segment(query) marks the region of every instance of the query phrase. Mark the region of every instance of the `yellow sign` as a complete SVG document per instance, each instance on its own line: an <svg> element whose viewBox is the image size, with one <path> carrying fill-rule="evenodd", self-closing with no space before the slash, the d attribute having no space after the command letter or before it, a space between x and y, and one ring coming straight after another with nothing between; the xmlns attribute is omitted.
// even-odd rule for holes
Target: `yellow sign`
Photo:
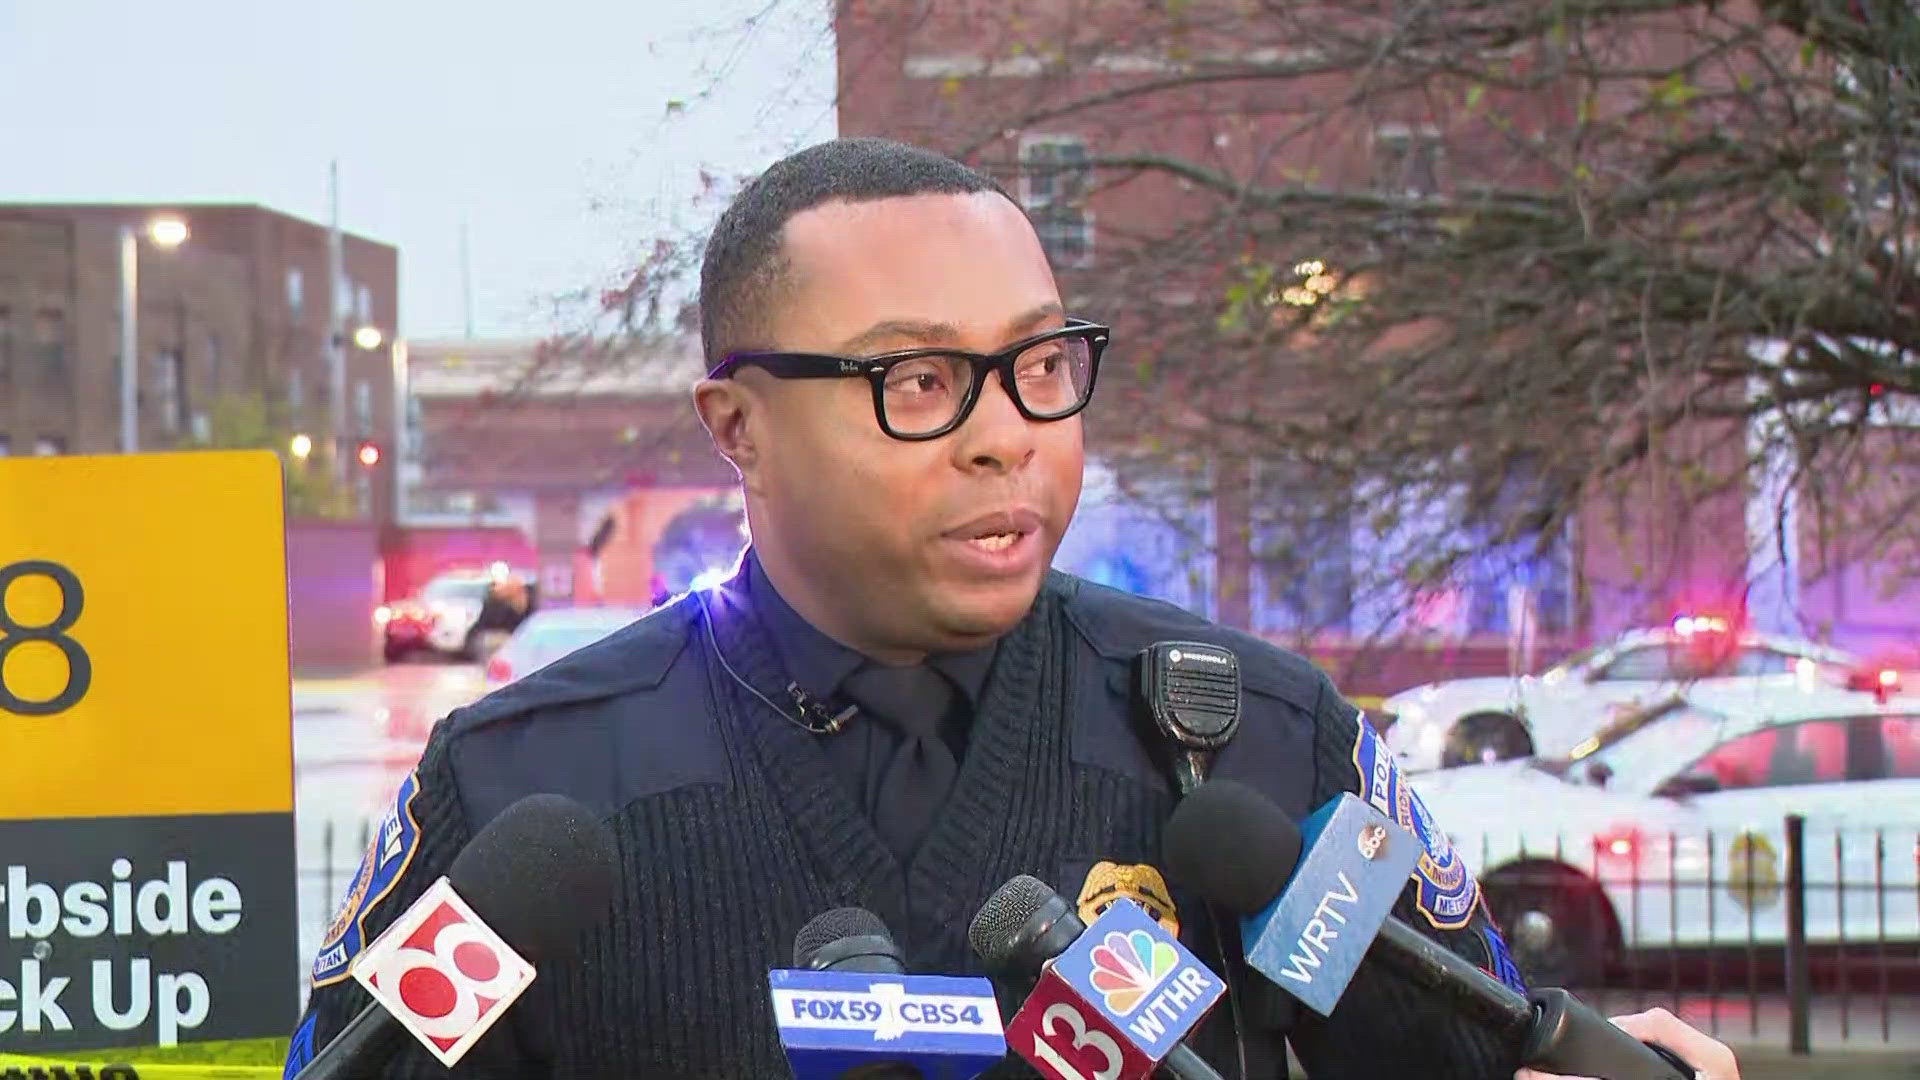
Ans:
<svg viewBox="0 0 1920 1080"><path fill-rule="evenodd" d="M265 450L0 460L0 763L0 820L290 812L292 804L287 598L282 486L278 458Z"/></svg>

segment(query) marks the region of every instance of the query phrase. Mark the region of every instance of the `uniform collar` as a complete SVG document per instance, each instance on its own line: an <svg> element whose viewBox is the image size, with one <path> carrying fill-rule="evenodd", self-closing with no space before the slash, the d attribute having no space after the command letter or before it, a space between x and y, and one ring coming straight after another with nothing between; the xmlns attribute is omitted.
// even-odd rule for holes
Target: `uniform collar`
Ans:
<svg viewBox="0 0 1920 1080"><path fill-rule="evenodd" d="M871 659L836 641L812 626L782 598L764 571L752 549L745 554L748 601L773 640L778 657L789 676L807 690L827 696L837 692L843 681ZM929 655L927 663L952 681L965 698L969 713L977 710L998 646L997 642L977 650Z"/></svg>

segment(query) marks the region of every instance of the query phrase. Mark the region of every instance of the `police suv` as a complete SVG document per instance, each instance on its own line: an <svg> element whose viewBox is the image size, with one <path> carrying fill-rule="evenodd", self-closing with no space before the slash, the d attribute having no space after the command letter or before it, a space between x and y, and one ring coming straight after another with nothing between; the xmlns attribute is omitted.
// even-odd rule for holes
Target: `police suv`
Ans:
<svg viewBox="0 0 1920 1080"><path fill-rule="evenodd" d="M1395 719L1385 736L1401 767L1410 772L1533 756L1564 756L1615 716L1630 714L1694 686L1745 691L1755 703L1782 688L1857 684L1865 669L1851 654L1803 640L1734 631L1720 618L1682 617L1668 627L1638 630L1569 657L1537 676L1458 679L1416 687L1386 699L1382 708Z"/></svg>
<svg viewBox="0 0 1920 1080"><path fill-rule="evenodd" d="M1538 984L1581 985L1633 950L1778 948L1786 938L1786 817L1804 815L1806 940L1817 946L1920 941L1920 912L1913 900L1920 876L1920 700L1824 687L1777 690L1758 708L1746 689L1696 685L1684 697L1618 719L1566 756L1447 769L1420 777L1419 790L1436 820L1448 823L1456 847L1473 870L1523 972Z"/></svg>

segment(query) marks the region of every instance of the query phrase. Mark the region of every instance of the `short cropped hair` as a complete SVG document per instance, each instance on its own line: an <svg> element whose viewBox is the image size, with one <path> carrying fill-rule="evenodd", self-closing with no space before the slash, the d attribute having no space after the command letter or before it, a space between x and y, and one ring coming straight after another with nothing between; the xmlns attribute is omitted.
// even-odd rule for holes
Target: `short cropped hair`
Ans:
<svg viewBox="0 0 1920 1080"><path fill-rule="evenodd" d="M830 202L862 202L927 194L997 193L1011 199L1003 187L987 174L938 153L891 140L864 137L839 139L808 147L777 162L748 184L723 213L707 241L701 270L699 299L703 350L709 368L743 348L764 347L770 310L786 283L787 262L782 249L783 228L794 215Z"/></svg>

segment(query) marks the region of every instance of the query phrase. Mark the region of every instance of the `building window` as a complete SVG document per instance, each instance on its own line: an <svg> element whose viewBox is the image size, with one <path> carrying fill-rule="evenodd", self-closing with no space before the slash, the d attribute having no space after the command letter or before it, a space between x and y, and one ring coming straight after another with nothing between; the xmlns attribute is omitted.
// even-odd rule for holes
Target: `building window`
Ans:
<svg viewBox="0 0 1920 1080"><path fill-rule="evenodd" d="M1090 174L1086 142L1078 137L1035 136L1023 141L1020 152L1021 172L1019 189L1021 200L1051 261L1059 267L1084 267L1091 263L1093 243L1093 215L1086 205Z"/></svg>
<svg viewBox="0 0 1920 1080"><path fill-rule="evenodd" d="M360 284L355 287L355 298L354 303L357 323L363 325L373 322L371 288L364 284Z"/></svg>
<svg viewBox="0 0 1920 1080"><path fill-rule="evenodd" d="M66 453L65 441L61 436L44 435L36 439L34 450L35 456L57 456Z"/></svg>
<svg viewBox="0 0 1920 1080"><path fill-rule="evenodd" d="M373 429L373 411L372 388L367 380L358 380L354 388L354 409L357 432L363 436L371 434Z"/></svg>
<svg viewBox="0 0 1920 1080"><path fill-rule="evenodd" d="M65 312L61 308L48 306L42 308L35 314L34 347L38 359L48 371L56 371L65 365L66 326Z"/></svg>
<svg viewBox="0 0 1920 1080"><path fill-rule="evenodd" d="M286 272L287 303L290 317L295 320L302 319L304 308L304 274L298 267L289 267Z"/></svg>
<svg viewBox="0 0 1920 1080"><path fill-rule="evenodd" d="M1426 125L1412 127L1402 124L1385 124L1375 129L1373 140L1373 187L1377 191L1411 197L1435 195L1440 192L1441 142L1439 129Z"/></svg>
<svg viewBox="0 0 1920 1080"><path fill-rule="evenodd" d="M289 371L286 391L287 405L290 412L297 418L305 408L305 397L304 374L302 370L296 367Z"/></svg>

